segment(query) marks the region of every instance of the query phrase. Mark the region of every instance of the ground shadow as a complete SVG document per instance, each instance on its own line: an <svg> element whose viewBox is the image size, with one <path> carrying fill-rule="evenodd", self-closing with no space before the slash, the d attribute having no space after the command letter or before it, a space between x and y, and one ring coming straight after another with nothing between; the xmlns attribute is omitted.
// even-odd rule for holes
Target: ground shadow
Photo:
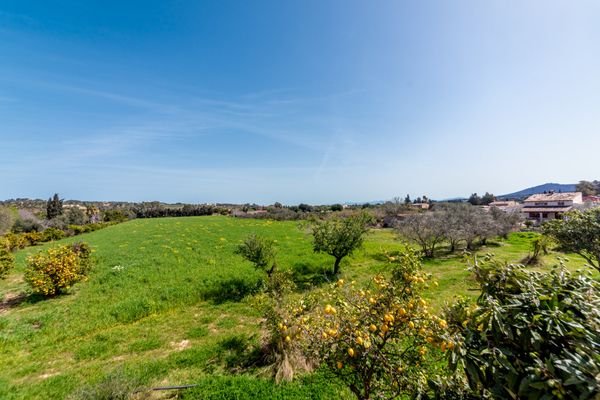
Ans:
<svg viewBox="0 0 600 400"><path fill-rule="evenodd" d="M256 367L261 367L264 363L264 355L262 350L256 339L256 335L238 334L220 340L216 345L215 356L208 361L206 366L211 370L214 366L221 365L230 373L240 373Z"/></svg>
<svg viewBox="0 0 600 400"><path fill-rule="evenodd" d="M304 262L298 262L292 265L292 278L296 285L299 291L306 291L321 285L332 282L335 277L333 274L331 266L327 266L315 265Z"/></svg>
<svg viewBox="0 0 600 400"><path fill-rule="evenodd" d="M260 290L262 281L260 279L256 280L251 280L240 278L230 278L230 279L219 281L214 283L211 288L206 289L202 294L203 299L217 304L221 304L227 302L238 302L250 295L256 294Z"/></svg>
<svg viewBox="0 0 600 400"><path fill-rule="evenodd" d="M42 295L38 294L30 294L23 292L18 293L7 293L4 297L0 302L0 313L4 312L17 307L22 304L26 304L31 305L35 304L41 301L47 300L47 298Z"/></svg>

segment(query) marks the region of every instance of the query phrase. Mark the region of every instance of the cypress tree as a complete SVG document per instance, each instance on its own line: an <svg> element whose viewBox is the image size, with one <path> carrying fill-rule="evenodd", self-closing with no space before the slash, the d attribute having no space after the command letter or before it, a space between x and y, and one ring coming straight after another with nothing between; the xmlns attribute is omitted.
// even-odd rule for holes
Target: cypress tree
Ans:
<svg viewBox="0 0 600 400"><path fill-rule="evenodd" d="M49 198L47 204L47 219L49 220L63 214L63 202L59 197L59 196L56 192L53 197L54 198Z"/></svg>

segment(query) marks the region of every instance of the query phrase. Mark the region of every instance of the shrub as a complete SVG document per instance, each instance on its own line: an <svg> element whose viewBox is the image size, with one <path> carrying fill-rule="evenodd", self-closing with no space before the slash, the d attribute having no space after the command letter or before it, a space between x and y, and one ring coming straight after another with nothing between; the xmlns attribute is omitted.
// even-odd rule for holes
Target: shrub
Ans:
<svg viewBox="0 0 600 400"><path fill-rule="evenodd" d="M298 371L311 371L311 366L304 357L299 339L300 335L299 325L293 323L297 312L301 312L305 309L301 307L292 309L285 303L285 296L293 290L294 286L289 274L285 272L275 271L267 278L263 293L254 298L254 305L260 310L263 317L262 324L265 331L261 350L264 363L268 365L276 381L291 381Z"/></svg>
<svg viewBox="0 0 600 400"><path fill-rule="evenodd" d="M148 392L141 390L141 381L137 378L126 375L125 371L121 367L106 376L96 384L84 386L74 392L69 398L71 400L118 400L139 399L148 398Z"/></svg>
<svg viewBox="0 0 600 400"><path fill-rule="evenodd" d="M405 253L399 253L388 257L392 268L391 276L378 275L374 277L370 288L360 289L339 279L325 294L328 304L300 318L301 329L307 336L309 354L342 381L359 399L382 398L395 398L401 395L423 396L428 390L427 355L434 347L452 348L454 344L444 333L447 325L445 320L431 315L427 303L418 293L426 284L427 277L421 270L420 258L409 248Z"/></svg>
<svg viewBox="0 0 600 400"><path fill-rule="evenodd" d="M9 246L6 240L0 238L0 279L5 277L8 273L14 266L14 257L10 250Z"/></svg>
<svg viewBox="0 0 600 400"><path fill-rule="evenodd" d="M50 241L63 239L66 235L64 231L60 229L52 227L51 227L42 232L44 236L44 241Z"/></svg>
<svg viewBox="0 0 600 400"><path fill-rule="evenodd" d="M23 218L21 217L16 220L11 230L16 233L39 232L43 230L41 223L37 219L31 218Z"/></svg>
<svg viewBox="0 0 600 400"><path fill-rule="evenodd" d="M472 268L482 291L475 307L471 309L462 302L450 309L448 318L452 330L458 333L461 338L449 358L451 369L464 371L472 388L480 397L543 399L551 398L568 399L593 399L600 395L600 354L597 349L600 338L600 284L593 279L580 273L572 274L561 265L556 267L549 273L530 272L520 265L502 265L487 257L481 262L476 262Z"/></svg>
<svg viewBox="0 0 600 400"><path fill-rule="evenodd" d="M63 293L67 290L74 284L85 279L92 265L90 247L84 243L75 243L70 245L63 245L49 249L45 252L39 253L28 258L28 266L25 272L25 280L31 287L34 293L38 293L47 296L52 296Z"/></svg>
<svg viewBox="0 0 600 400"><path fill-rule="evenodd" d="M28 244L27 240L26 239L23 234L8 233L4 237L8 245L10 251L12 251L25 248Z"/></svg>

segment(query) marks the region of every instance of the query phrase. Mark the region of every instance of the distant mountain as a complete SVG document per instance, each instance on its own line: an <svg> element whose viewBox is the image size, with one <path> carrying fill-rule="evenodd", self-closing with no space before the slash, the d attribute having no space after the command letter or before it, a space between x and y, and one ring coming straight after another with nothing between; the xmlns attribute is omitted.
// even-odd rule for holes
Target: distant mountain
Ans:
<svg viewBox="0 0 600 400"><path fill-rule="evenodd" d="M534 194L544 193L549 191L562 192L574 192L576 189L576 184L565 184L551 183L548 183L533 187L532 187L516 192L499 196L496 197L499 199L523 199Z"/></svg>

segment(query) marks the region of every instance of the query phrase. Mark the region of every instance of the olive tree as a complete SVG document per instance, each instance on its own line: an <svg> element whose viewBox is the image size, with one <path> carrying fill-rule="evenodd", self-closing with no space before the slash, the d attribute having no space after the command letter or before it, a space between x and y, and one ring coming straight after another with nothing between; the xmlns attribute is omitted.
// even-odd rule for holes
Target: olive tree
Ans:
<svg viewBox="0 0 600 400"><path fill-rule="evenodd" d="M439 211L417 214L408 216L397 224L397 229L400 235L405 238L418 244L421 248L425 257L432 258L434 255L436 246L443 242L445 238L445 228L442 217L444 215Z"/></svg>
<svg viewBox="0 0 600 400"><path fill-rule="evenodd" d="M335 217L325 220L314 220L311 224L311 229L313 236L313 251L318 253L323 252L332 256L335 258L333 270L334 275L339 273L340 265L342 259L350 254L362 245L364 237L368 230L368 225L372 218L367 213L363 213L345 217Z"/></svg>
<svg viewBox="0 0 600 400"><path fill-rule="evenodd" d="M591 266L600 271L600 208L594 208L584 211L575 210L565 214L564 219L560 220L554 220L546 222L542 228L543 233L555 239L563 251L577 253L586 260Z"/></svg>

